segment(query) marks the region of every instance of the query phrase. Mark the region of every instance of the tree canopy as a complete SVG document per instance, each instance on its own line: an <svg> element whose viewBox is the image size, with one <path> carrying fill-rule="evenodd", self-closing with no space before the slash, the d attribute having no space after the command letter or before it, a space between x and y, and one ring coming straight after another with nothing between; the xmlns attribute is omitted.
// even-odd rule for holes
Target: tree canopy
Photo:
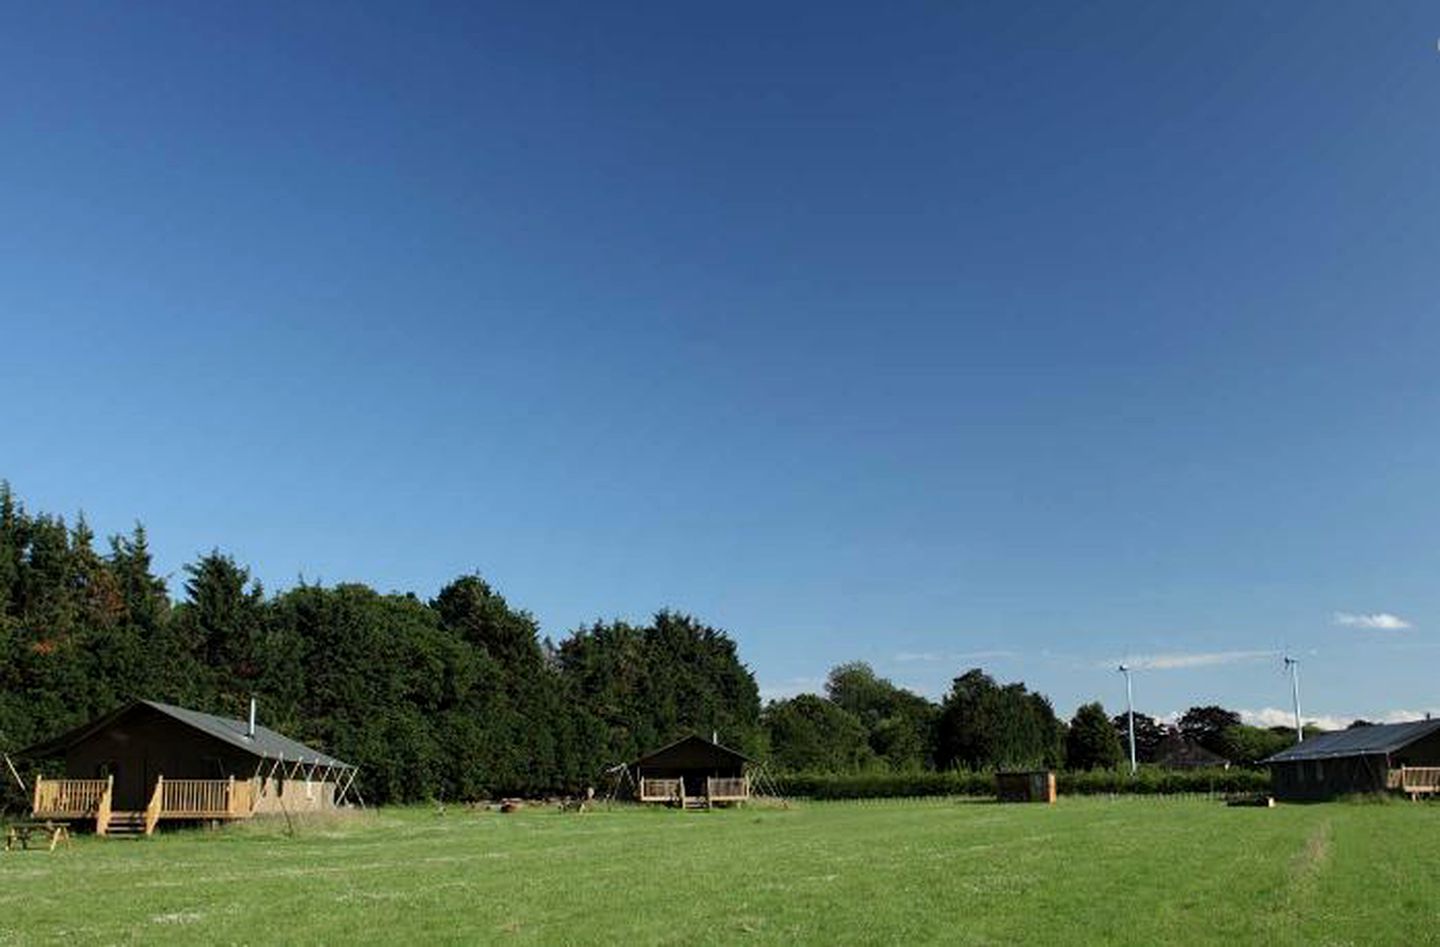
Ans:
<svg viewBox="0 0 1440 947"><path fill-rule="evenodd" d="M980 669L972 669L954 680L951 690L942 704L937 725L936 762L942 768L967 767L974 768L1057 767L1062 759L1063 725L1055 715L1048 698L1028 690L1023 683L1000 685Z"/></svg>
<svg viewBox="0 0 1440 947"><path fill-rule="evenodd" d="M392 801L565 791L602 783L605 770L690 733L710 737L781 769L841 772L1046 766L1111 767L1124 760L1124 714L1108 721L1099 703L1081 706L1067 729L1047 698L1019 683L1000 684L978 667L960 674L939 702L893 683L862 661L832 668L821 694L804 694L762 705L757 683L728 633L682 611L662 610L643 623L614 620L580 627L554 641L542 636L538 622L479 575L459 575L427 600L412 593L381 593L363 584L299 585L270 595L245 565L217 547L182 568L176 601L156 571L144 526L110 537L103 553L86 519L31 514L0 481L0 749L12 751L89 720L135 697L155 699L239 718L255 696L265 724L361 767L360 786L369 800ZM1212 706L1192 708L1178 723L1183 734L1237 762L1254 763L1290 737L1240 724L1238 713ZM1150 761L1166 730L1152 717L1135 715L1140 761Z"/></svg>
<svg viewBox="0 0 1440 947"><path fill-rule="evenodd" d="M1066 763L1070 768L1087 770L1118 767L1124 757L1120 741L1102 705L1095 701L1079 707L1071 721L1066 738Z"/></svg>

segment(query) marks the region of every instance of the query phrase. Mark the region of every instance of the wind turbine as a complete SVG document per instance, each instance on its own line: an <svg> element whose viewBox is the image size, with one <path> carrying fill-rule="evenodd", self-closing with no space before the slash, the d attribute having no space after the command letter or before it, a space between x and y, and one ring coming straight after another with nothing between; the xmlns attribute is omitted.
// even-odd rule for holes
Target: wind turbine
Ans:
<svg viewBox="0 0 1440 947"><path fill-rule="evenodd" d="M1137 763L1133 705L1133 691L1131 673L1131 669L1128 665L1121 663L1117 670L1125 676L1127 695L1127 712L1130 764L1132 776L1137 773Z"/></svg>
<svg viewBox="0 0 1440 947"><path fill-rule="evenodd" d="M1283 658L1283 664L1290 674L1291 680L1297 743L1303 742L1303 729L1300 704L1298 676L1298 669L1299 661L1285 654Z"/></svg>

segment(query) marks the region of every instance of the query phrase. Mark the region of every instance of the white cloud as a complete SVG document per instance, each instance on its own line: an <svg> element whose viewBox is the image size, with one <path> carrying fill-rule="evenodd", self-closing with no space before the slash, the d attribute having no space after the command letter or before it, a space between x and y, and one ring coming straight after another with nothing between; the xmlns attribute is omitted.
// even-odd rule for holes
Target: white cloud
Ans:
<svg viewBox="0 0 1440 947"><path fill-rule="evenodd" d="M1391 723L1412 721L1440 715L1440 708L1433 708L1429 710L1393 710L1380 715L1379 719L1371 722Z"/></svg>
<svg viewBox="0 0 1440 947"><path fill-rule="evenodd" d="M1411 623L1397 615L1388 612L1362 613L1334 612L1333 619L1335 624L1347 627L1352 627L1370 630L1404 630L1412 627Z"/></svg>
<svg viewBox="0 0 1440 947"><path fill-rule="evenodd" d="M1126 659L1115 659L1101 663L1102 667L1116 667L1122 663L1136 670L1168 670L1215 666L1277 657L1275 651L1218 651L1214 652L1178 652L1136 656Z"/></svg>
<svg viewBox="0 0 1440 947"><path fill-rule="evenodd" d="M892 656L894 663L911 664L917 663L930 664L947 664L956 665L968 662L976 662L988 660L1007 659L1019 657L1016 651L996 649L954 653L901 651Z"/></svg>
<svg viewBox="0 0 1440 947"><path fill-rule="evenodd" d="M759 694L762 700L766 701L788 699L802 693L819 693L823 691L824 680L816 677L793 677L771 684L762 684L759 688Z"/></svg>
<svg viewBox="0 0 1440 947"><path fill-rule="evenodd" d="M1326 730L1337 730L1346 728L1357 719L1364 719L1374 723L1397 723L1424 719L1428 714L1440 715L1440 709L1431 711L1398 709L1373 715L1317 714L1305 713L1302 707L1302 717L1306 725L1314 725ZM1267 707L1257 710L1242 709L1238 711L1244 723L1255 726L1270 727L1293 727L1294 719L1293 709Z"/></svg>
<svg viewBox="0 0 1440 947"><path fill-rule="evenodd" d="M901 651L892 656L895 663L923 663L930 664L939 663L944 660L944 655L936 652L919 652Z"/></svg>
<svg viewBox="0 0 1440 947"><path fill-rule="evenodd" d="M1239 713L1243 723L1261 727L1294 727L1294 714L1293 709L1266 707L1258 710L1240 709ZM1302 709L1302 718L1305 724L1317 726L1325 730L1337 730L1344 729L1357 718L1353 716L1320 714L1305 714Z"/></svg>

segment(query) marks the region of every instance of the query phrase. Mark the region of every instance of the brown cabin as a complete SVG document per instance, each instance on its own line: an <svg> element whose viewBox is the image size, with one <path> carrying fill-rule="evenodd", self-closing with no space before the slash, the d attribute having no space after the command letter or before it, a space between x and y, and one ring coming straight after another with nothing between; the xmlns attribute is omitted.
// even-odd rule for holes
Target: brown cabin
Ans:
<svg viewBox="0 0 1440 947"><path fill-rule="evenodd" d="M687 808L707 808L712 806L742 803L751 797L751 781L747 770L753 761L743 754L701 737L692 735L656 750L628 764L638 802L660 803Z"/></svg>
<svg viewBox="0 0 1440 947"><path fill-rule="evenodd" d="M357 768L255 723L253 702L249 721L236 720L151 701L135 701L93 721L21 752L32 760L63 759L65 778L35 778L32 812L36 818L93 821L96 834L151 834L160 820L206 821L250 818L254 814L311 812L333 809L343 804Z"/></svg>
<svg viewBox="0 0 1440 947"><path fill-rule="evenodd" d="M1349 794L1397 791L1416 797L1440 793L1440 720L1427 719L1401 723L1364 726L1319 734L1304 740L1264 761L1270 767L1273 795L1280 800L1323 800Z"/></svg>

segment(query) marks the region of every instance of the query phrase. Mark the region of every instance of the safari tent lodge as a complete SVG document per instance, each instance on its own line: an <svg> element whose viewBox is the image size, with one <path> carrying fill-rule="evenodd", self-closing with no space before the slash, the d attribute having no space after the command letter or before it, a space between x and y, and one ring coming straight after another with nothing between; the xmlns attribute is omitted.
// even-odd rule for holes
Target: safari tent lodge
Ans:
<svg viewBox="0 0 1440 947"><path fill-rule="evenodd" d="M24 750L22 755L32 760L64 759L64 778L36 777L33 788L33 817L93 822L96 835L151 834L161 820L198 821L245 819L257 814L311 812L334 809L344 803L357 768L257 724L253 700L249 720L235 720L157 702L135 701L87 724Z"/></svg>
<svg viewBox="0 0 1440 947"><path fill-rule="evenodd" d="M1320 734L1305 740L1263 761L1270 767L1273 795L1280 800L1325 800L1348 794L1396 791L1415 797L1440 793L1440 718L1401 723L1363 726Z"/></svg>
<svg viewBox="0 0 1440 947"><path fill-rule="evenodd" d="M753 761L743 754L701 737L692 735L647 754L628 764L637 800L643 803L660 803L690 809L742 803L751 798L751 781L748 771Z"/></svg>

